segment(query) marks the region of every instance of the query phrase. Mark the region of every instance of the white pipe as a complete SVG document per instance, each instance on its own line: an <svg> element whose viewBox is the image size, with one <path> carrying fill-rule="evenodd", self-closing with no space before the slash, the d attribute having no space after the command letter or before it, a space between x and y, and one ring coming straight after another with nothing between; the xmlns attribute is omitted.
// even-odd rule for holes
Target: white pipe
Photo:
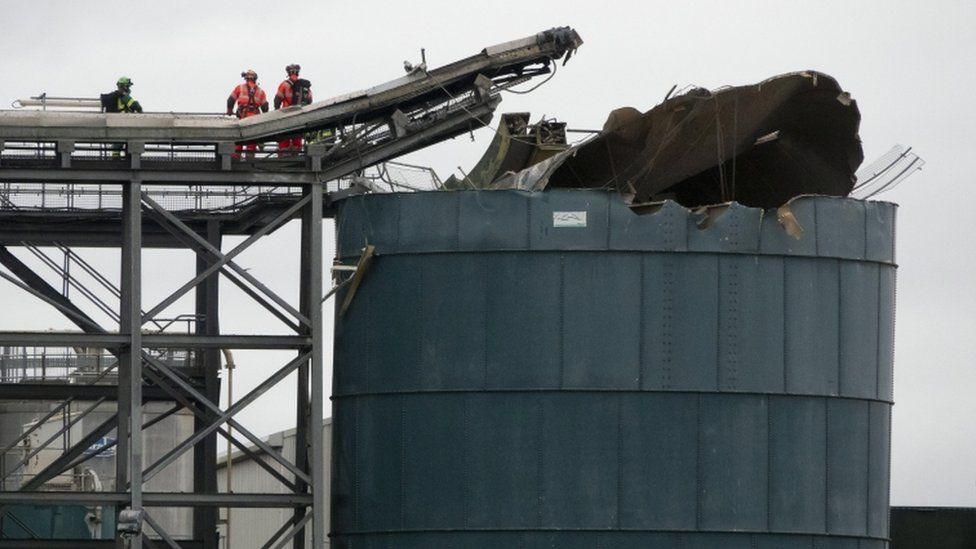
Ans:
<svg viewBox="0 0 976 549"><path fill-rule="evenodd" d="M101 103L100 99L92 98L61 98L34 97L27 99L18 99L15 103L21 108L27 107L56 108L94 109L101 110Z"/></svg>

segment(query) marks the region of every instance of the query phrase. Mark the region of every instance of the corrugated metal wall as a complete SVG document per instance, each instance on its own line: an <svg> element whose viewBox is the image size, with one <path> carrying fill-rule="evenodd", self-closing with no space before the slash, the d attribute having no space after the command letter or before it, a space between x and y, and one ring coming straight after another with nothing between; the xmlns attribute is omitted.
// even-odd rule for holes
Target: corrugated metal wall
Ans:
<svg viewBox="0 0 976 549"><path fill-rule="evenodd" d="M378 253L346 316L337 319L334 392L333 544L337 547L770 547L885 547L888 530L889 441L892 392L895 208L892 204L833 198L797 198L790 208L803 233L790 237L772 212L734 205L696 214L669 202L654 214L635 215L616 194L594 191L555 191L532 194L508 191L368 195L342 201L337 222L340 257L351 263L366 242Z"/></svg>
<svg viewBox="0 0 976 549"><path fill-rule="evenodd" d="M293 518L293 509L253 509L240 508L232 510L230 528L230 544L227 543L227 525L222 523L219 527L220 549L249 549L261 547L283 524ZM233 459L232 482L234 491L240 493L289 493L288 489L258 465L240 452L236 452ZM273 434L267 440L270 445L280 451L285 458L294 461L295 457L295 430ZM218 470L218 491L226 492L226 461L222 446ZM265 458L269 465L287 478L295 479L293 475L282 465L276 461ZM324 477L329 478L331 469L330 446L325 448ZM323 437L327 445L331 439L332 423L327 419L323 428ZM306 548L311 546L311 526L305 530ZM226 520L227 514L226 509L220 509L220 518ZM325 524L322 528L326 534L330 527ZM260 454L260 450L251 448Z"/></svg>

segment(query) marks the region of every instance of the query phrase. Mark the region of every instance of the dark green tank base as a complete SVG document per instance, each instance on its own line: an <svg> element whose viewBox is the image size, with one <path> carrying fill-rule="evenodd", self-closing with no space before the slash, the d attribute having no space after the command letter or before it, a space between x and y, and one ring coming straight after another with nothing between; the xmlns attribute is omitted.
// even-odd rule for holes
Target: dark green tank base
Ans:
<svg viewBox="0 0 976 549"><path fill-rule="evenodd" d="M805 535L757 535L745 533L701 533L619 532L466 532L370 534L332 538L332 548L338 549L461 549L491 547L501 549L793 549L888 549L887 540L867 538Z"/></svg>
<svg viewBox="0 0 976 549"><path fill-rule="evenodd" d="M884 549L888 532L895 270L893 204L801 196L782 210L763 210L732 204L694 212L669 201L639 216L615 192L554 190L542 193L492 191L368 195L341 201L337 221L339 257L354 265L365 245L375 246L374 259L344 314L336 316L331 509L334 548L456 549L785 548Z"/></svg>
<svg viewBox="0 0 976 549"><path fill-rule="evenodd" d="M883 539L887 534L889 403L819 396L573 390L497 391L376 395L336 398L334 439L333 530L338 537L397 532L557 532L566 539L621 532L684 532L741 532ZM474 534L465 534L463 547L520 547L493 542L477 545ZM566 542L552 547L584 547ZM417 547L453 547L421 544Z"/></svg>

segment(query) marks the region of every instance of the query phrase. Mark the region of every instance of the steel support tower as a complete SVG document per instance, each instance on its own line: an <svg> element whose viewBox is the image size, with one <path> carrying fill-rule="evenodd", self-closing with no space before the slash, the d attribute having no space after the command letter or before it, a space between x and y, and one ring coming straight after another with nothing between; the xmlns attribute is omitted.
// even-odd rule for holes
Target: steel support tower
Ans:
<svg viewBox="0 0 976 549"><path fill-rule="evenodd" d="M102 147L102 153L81 155L73 142L61 142L49 150L39 143L17 146L30 154L0 156L0 179L6 186L0 206L0 262L14 277L3 272L4 278L60 311L81 330L77 332L1 332L0 346L66 346L78 349L106 349L116 360L117 385L21 380L0 385L0 399L117 403L117 413L91 431L16 491L0 492L0 506L76 504L103 505L144 512L144 531L128 540L0 540L0 547L168 547L216 549L219 507L294 508L294 516L263 545L304 547L304 528L313 528L312 547L324 547L327 478L323 478L323 419L324 415L322 311L323 293L322 221L326 192L320 178L322 149L311 145L307 154L285 160L237 159L229 144L204 145L211 157L187 161L187 153L170 148L169 157L139 141ZM70 253L72 247L118 248L121 257L116 326L100 324L8 249L56 246ZM276 293L233 260L262 237L293 219L301 222L300 290L297 302ZM234 418L238 412L292 373L298 373L296 459L290 461ZM294 357L285 364L268 370L266 379L227 408L220 408L220 353L222 349L292 350ZM289 335L222 333L218 320L218 277L225 277L288 327ZM38 490L49 480L89 459L93 443L116 430L116 489L111 492L62 492ZM287 488L281 493L217 493L217 438L226 438ZM196 275L158 304L143 300L143 281L162 275L142 270L142 251L149 247L191 250L196 256ZM172 402L172 411L189 410L195 417L194 434L151 463L143 455L143 433L159 420L144 421L143 404L153 401ZM114 205L86 210L20 207L10 197L10 182L37 187L39 201L98 188L98 199ZM156 493L143 490L144 484L188 451L193 455L193 493ZM209 197L238 195L239 208L171 211L160 203L168 195L160 190L183 186L184 197L203 192ZM196 292L192 334L155 329L163 311L189 292ZM193 507L193 540L175 540L152 515L158 507ZM187 351L194 358L188 368L176 368L159 357L172 350ZM249 235L230 251L222 252L221 241L227 234Z"/></svg>
<svg viewBox="0 0 976 549"><path fill-rule="evenodd" d="M218 508L252 507L294 509L294 513L261 547L304 547L305 529L312 528L312 548L324 547L326 496L323 456L324 386L322 316L323 291L322 218L332 216L332 203L348 195L378 190L362 175L365 169L489 124L502 93L539 76L552 77L560 57L564 64L583 42L572 28L560 27L482 49L474 55L429 71L425 61L395 80L324 101L242 120L171 113L132 115L38 111L0 111L0 266L0 277L59 310L80 332L0 332L0 346L66 347L107 350L114 363L105 371L67 383L0 379L0 400L60 401L3 450L4 454L72 403L93 403L64 423L60 435L104 403L117 402L117 412L87 433L14 491L0 484L0 521L10 505L84 504L119 507L142 515L145 526L127 542L132 547L217 548ZM281 296L233 260L255 242L294 218L301 222L298 301ZM292 373L298 375L295 460L288 459L234 419L238 412ZM225 408L220 408L220 352L235 349L291 350L293 359L268 373L263 383ZM224 333L220 328L218 279L223 276L287 327L288 335ZM142 251L147 248L186 249L197 255L196 275L158 304L143 299L143 282L161 275L142 270ZM217 438L225 438L285 487L282 493L217 492ZM48 482L116 444L115 491L40 491ZM143 455L143 434L164 418L185 409L194 416L194 433L153 461ZM146 483L189 451L194 456L192 493L144 491ZM234 145L304 134L316 140L296 156L236 153ZM117 248L121 258L118 288L72 251L72 247ZM193 508L193 540L174 539L153 513L160 507ZM118 535L115 541L0 540L0 547L123 547L125 542ZM60 276L64 286L59 290L7 248L26 248ZM72 279L69 266L78 264L110 291L112 299L100 299ZM346 307L373 249L367 246L359 263L342 268L351 289L344 298ZM163 318L164 311L191 292L195 292L195 312L172 319ZM69 287L95 305L111 322L99 323L76 304ZM168 413L143 418L146 402L171 402ZM245 235L245 240L225 253L221 244L227 235ZM61 266L40 248L57 247L66 257ZM172 323L190 318L191 333L173 333ZM21 467L56 436L14 466ZM116 443L96 445L114 431ZM176 353L186 355L182 364L167 360ZM34 195L35 203L23 204L23 193Z"/></svg>

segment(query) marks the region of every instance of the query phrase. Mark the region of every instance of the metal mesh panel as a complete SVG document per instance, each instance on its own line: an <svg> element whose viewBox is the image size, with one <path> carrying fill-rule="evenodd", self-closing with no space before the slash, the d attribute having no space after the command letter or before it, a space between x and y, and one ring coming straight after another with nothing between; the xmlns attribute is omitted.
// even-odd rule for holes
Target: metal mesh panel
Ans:
<svg viewBox="0 0 976 549"><path fill-rule="evenodd" d="M56 211L87 210L122 211L122 187L114 184L90 184L19 183L5 182L0 184L0 210ZM170 211L237 211L260 199L301 196L301 190L293 187L265 186L242 186L174 185L146 187L146 191L152 199ZM327 182L324 189L329 193L345 188L356 182L361 183L374 192L392 192L436 190L441 187L441 180L431 168L395 162L388 162L367 169L359 176ZM49 154L45 148L24 154Z"/></svg>
<svg viewBox="0 0 976 549"><path fill-rule="evenodd" d="M389 187L391 191L420 191L435 190L441 188L442 182L431 168L396 162L388 162L377 167L379 179Z"/></svg>

